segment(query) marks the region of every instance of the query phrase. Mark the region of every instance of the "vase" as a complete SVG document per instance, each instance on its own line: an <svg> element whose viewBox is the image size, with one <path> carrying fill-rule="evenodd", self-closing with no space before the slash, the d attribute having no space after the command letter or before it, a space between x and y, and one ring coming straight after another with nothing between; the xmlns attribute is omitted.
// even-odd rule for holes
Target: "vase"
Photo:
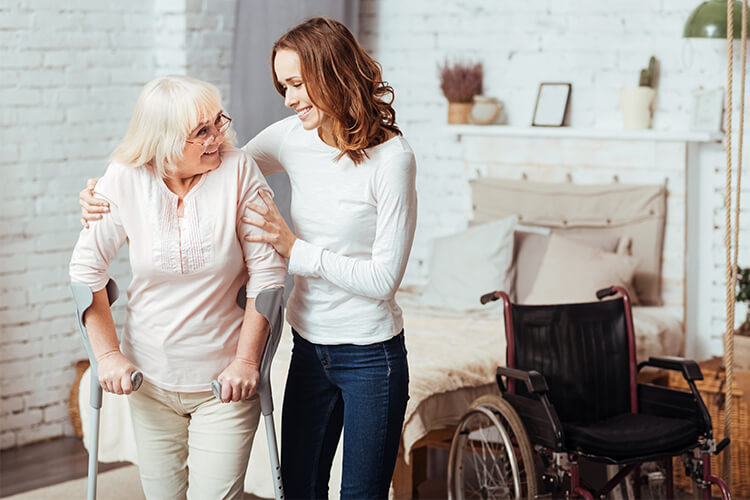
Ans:
<svg viewBox="0 0 750 500"><path fill-rule="evenodd" d="M639 87L635 88L625 88L620 90L619 103L623 116L624 130L638 130L649 129L651 125L653 106L653 102L656 94L654 89L649 87Z"/></svg>
<svg viewBox="0 0 750 500"><path fill-rule="evenodd" d="M502 103L497 98L478 95L474 97L469 119L470 123L478 125L499 124L503 122L502 117L504 116Z"/></svg>
<svg viewBox="0 0 750 500"><path fill-rule="evenodd" d="M448 124L468 124L473 104L472 102L449 102L448 109Z"/></svg>

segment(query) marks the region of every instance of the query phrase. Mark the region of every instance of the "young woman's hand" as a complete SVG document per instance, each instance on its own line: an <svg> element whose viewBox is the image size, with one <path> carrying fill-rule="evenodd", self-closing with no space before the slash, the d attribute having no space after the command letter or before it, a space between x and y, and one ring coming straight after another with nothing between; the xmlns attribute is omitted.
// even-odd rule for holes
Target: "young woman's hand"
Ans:
<svg viewBox="0 0 750 500"><path fill-rule="evenodd" d="M138 369L118 350L114 350L104 354L97 359L97 369L99 381L104 391L120 395L125 395L130 394L133 390L131 379L131 374Z"/></svg>
<svg viewBox="0 0 750 500"><path fill-rule="evenodd" d="M270 195L265 190L260 190L259 194L261 198L265 203L266 207L250 202L246 203L246 207L261 216L262 218L243 216L242 222L264 229L265 233L253 233L245 236L245 240L249 241L270 243L279 254L285 258L289 258L291 253L292 248L297 239L296 236L287 225Z"/></svg>
<svg viewBox="0 0 750 500"><path fill-rule="evenodd" d="M231 401L235 402L251 398L256 392L257 386L259 379L259 367L257 363L247 359L236 357L221 373L217 378L221 385L221 401L225 403Z"/></svg>
<svg viewBox="0 0 750 500"><path fill-rule="evenodd" d="M107 213L110 211L108 203L104 200L96 198L93 195L94 189L99 178L93 178L87 180L87 187L79 193L79 199L81 207L82 216L81 221L83 227L89 229L89 224L87 222L101 219L103 213Z"/></svg>

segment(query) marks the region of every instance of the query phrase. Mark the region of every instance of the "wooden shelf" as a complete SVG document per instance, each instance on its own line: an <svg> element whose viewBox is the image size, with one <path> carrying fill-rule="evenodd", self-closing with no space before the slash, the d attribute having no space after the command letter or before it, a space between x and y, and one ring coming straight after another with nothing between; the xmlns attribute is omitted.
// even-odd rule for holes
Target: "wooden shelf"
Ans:
<svg viewBox="0 0 750 500"><path fill-rule="evenodd" d="M585 129L565 127L519 127L496 125L447 125L446 128L450 133L463 136L506 137L510 138L589 139L641 141L678 142L721 143L724 137L723 132L689 131L640 130L633 131L627 130L613 130Z"/></svg>

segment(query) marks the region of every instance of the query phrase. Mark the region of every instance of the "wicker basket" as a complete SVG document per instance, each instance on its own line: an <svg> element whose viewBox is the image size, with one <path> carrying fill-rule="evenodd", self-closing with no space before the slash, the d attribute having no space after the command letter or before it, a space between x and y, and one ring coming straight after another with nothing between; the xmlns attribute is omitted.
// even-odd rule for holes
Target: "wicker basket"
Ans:
<svg viewBox="0 0 750 500"><path fill-rule="evenodd" d="M76 370L76 376L70 390L68 402L68 410L70 419L75 433L79 438L83 438L79 402L79 388L81 379L84 373L89 366L89 360L82 360L76 362L75 366Z"/></svg>
<svg viewBox="0 0 750 500"><path fill-rule="evenodd" d="M733 387L732 428L732 441L730 445L732 456L732 480L731 493L734 498L750 498L750 413L748 409L748 397L744 397L743 389L735 383ZM700 363L704 380L695 382L711 416L716 442L724 438L724 371L719 358ZM688 491L692 491L692 479L685 476L684 467L680 458L674 458L674 486ZM669 372L669 386L677 389L690 390L680 372ZM712 474L722 477L723 458L727 450L712 458ZM735 379L750 377L750 372L734 370Z"/></svg>

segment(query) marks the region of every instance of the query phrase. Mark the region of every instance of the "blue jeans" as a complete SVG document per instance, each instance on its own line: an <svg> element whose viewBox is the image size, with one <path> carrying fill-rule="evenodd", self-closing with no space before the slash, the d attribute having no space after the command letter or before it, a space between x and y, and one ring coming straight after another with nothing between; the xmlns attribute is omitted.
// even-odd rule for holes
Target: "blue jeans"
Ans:
<svg viewBox="0 0 750 500"><path fill-rule="evenodd" d="M310 343L293 331L294 343L283 406L281 455L282 473L286 497L290 499L327 499L330 469L343 426L344 434L341 499L356 499L387 498L397 454L408 396L409 376L403 332L387 341L370 345L322 345Z"/></svg>

